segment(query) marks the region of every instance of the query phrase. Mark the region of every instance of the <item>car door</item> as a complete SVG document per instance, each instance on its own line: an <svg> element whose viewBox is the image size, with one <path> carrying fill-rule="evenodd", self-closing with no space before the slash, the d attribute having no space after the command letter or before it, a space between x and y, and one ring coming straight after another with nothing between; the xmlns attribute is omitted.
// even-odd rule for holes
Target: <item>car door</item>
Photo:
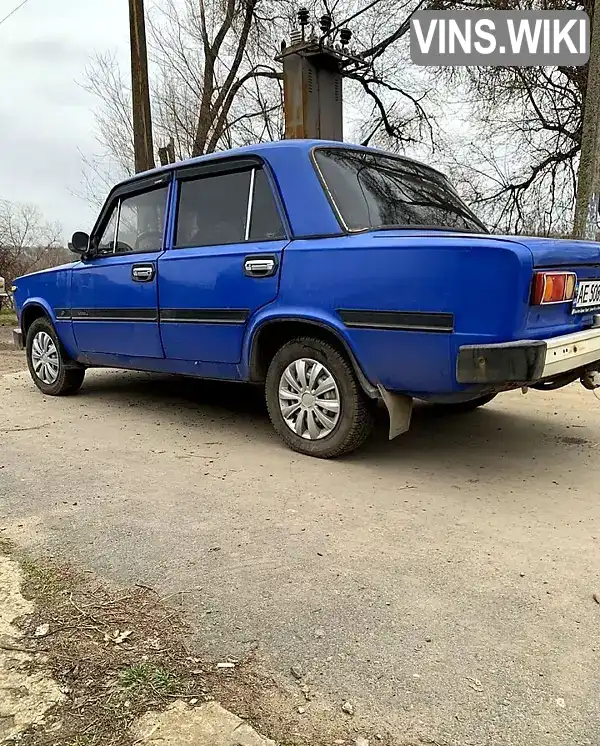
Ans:
<svg viewBox="0 0 600 746"><path fill-rule="evenodd" d="M94 255L75 266L73 272L70 314L78 347L93 363L97 355L115 355L135 357L160 358L164 357L159 331L157 285L157 260L164 247L167 204L170 175L128 184L114 193L108 202L91 237Z"/></svg>
<svg viewBox="0 0 600 746"><path fill-rule="evenodd" d="M161 334L166 358L232 364L240 361L246 322L254 311L277 298L282 252L287 240L281 211L270 175L259 159L234 160L230 159L191 169L181 169L176 175L178 195L172 246L159 259L159 286Z"/></svg>

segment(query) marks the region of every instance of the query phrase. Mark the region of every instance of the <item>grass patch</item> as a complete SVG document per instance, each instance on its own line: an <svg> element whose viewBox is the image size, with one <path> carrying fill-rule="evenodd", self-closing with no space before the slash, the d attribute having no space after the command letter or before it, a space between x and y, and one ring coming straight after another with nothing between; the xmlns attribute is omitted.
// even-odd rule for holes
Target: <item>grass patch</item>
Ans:
<svg viewBox="0 0 600 746"><path fill-rule="evenodd" d="M92 576L50 562L38 561L13 549L12 556L21 564L25 578L23 594L35 602L35 612L20 623L24 647L34 655L28 665L32 674L39 665L37 653L43 655L43 663L65 694L66 701L45 715L44 722L30 727L18 739L19 746L133 746L137 743L131 726L144 713L163 709L176 700L182 700L193 707L214 699L281 743L296 746L328 746L337 739L351 744L355 726L341 713L311 711L311 718L297 715L299 694L286 692L258 670L252 653L232 669L221 669L194 656L184 642L189 629L182 620L182 610L167 604L151 588L144 586L115 590L98 583ZM35 632L42 625L48 625L47 634L36 637ZM387 737L380 746L390 746Z"/></svg>
<svg viewBox="0 0 600 746"><path fill-rule="evenodd" d="M183 640L186 629L177 611L166 605L150 588L111 590L68 568L20 555L19 560L25 576L23 593L36 602L36 612L21 625L27 645L44 650L53 677L67 694L67 701L46 718L46 722L25 732L19 742L23 746L132 746L133 739L130 728L135 719L148 710L161 710L178 697L204 702L212 698L207 683L190 672L198 666L198 660L191 658ZM36 639L34 630L43 624L49 624L48 635Z"/></svg>
<svg viewBox="0 0 600 746"><path fill-rule="evenodd" d="M48 602L57 594L62 592L72 577L72 573L66 569L44 564L33 560L26 555L19 556L19 563L23 571L25 578L25 594L29 597Z"/></svg>
<svg viewBox="0 0 600 746"><path fill-rule="evenodd" d="M0 311L0 326L4 326L17 327L17 316L11 308L5 308L3 307Z"/></svg>
<svg viewBox="0 0 600 746"><path fill-rule="evenodd" d="M151 690L166 694L174 693L177 689L180 683L179 678L164 668L150 663L142 663L129 666L118 673L118 683L123 689L140 691Z"/></svg>

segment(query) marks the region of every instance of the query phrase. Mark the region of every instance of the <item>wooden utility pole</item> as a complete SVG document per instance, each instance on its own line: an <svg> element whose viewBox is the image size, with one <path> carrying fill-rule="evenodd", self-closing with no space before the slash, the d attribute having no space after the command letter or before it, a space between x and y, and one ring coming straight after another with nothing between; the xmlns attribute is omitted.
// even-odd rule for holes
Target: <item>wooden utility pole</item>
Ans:
<svg viewBox="0 0 600 746"><path fill-rule="evenodd" d="M155 167L154 157L149 89L147 51L145 28L144 0L129 0L130 35L131 57L132 104L135 168L136 173L150 169Z"/></svg>
<svg viewBox="0 0 600 746"><path fill-rule="evenodd" d="M600 191L600 2L595 2L591 24L590 53L588 68L578 180L573 235L577 238L595 240L597 232Z"/></svg>

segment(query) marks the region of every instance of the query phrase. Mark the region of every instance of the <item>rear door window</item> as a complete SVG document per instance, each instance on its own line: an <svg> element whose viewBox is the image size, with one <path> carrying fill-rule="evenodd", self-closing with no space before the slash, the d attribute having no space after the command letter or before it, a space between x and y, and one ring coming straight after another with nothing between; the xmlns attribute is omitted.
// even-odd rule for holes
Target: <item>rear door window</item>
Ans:
<svg viewBox="0 0 600 746"><path fill-rule="evenodd" d="M240 171L232 173L219 174L183 181L180 186L180 191L175 245L179 248L239 243L245 241L245 233L251 175L251 171Z"/></svg>
<svg viewBox="0 0 600 746"><path fill-rule="evenodd" d="M175 243L176 248L196 247L272 240L284 238L285 232L274 195L264 170L259 168L215 174L182 180L180 184Z"/></svg>
<svg viewBox="0 0 600 746"><path fill-rule="evenodd" d="M274 195L266 174L262 168L255 172L254 189L249 236L250 241L260 241L280 239L285 238L285 233Z"/></svg>

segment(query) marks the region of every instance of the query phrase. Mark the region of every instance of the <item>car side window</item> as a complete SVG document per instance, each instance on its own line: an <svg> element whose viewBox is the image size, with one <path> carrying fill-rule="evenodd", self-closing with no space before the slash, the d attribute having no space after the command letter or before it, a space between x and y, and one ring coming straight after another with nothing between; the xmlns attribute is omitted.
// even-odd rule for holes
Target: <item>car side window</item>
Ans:
<svg viewBox="0 0 600 746"><path fill-rule="evenodd" d="M116 202L111 212L107 223L98 242L98 253L103 254L113 253L114 249L114 244L118 214L118 202Z"/></svg>
<svg viewBox="0 0 600 746"><path fill-rule="evenodd" d="M244 242L251 171L238 171L230 173L213 175L182 181L180 185L178 213L175 245L179 248L237 243Z"/></svg>
<svg viewBox="0 0 600 746"><path fill-rule="evenodd" d="M168 186L164 186L160 188L123 198L121 202L117 236L116 253L138 252L145 251L158 251L162 250Z"/></svg>
<svg viewBox="0 0 600 746"><path fill-rule="evenodd" d="M285 231L278 211L277 204L266 174L263 169L256 169L255 175L249 236L250 241L272 240L285 238Z"/></svg>
<svg viewBox="0 0 600 746"><path fill-rule="evenodd" d="M113 208L97 243L98 254L103 255L123 253L160 251L163 247L163 239L168 186L163 186L152 190L129 196L125 196L115 201Z"/></svg>
<svg viewBox="0 0 600 746"><path fill-rule="evenodd" d="M266 175L261 168L202 176L180 181L175 248L182 248L240 243L249 241L272 240L285 237L285 232L277 208L276 202Z"/></svg>

